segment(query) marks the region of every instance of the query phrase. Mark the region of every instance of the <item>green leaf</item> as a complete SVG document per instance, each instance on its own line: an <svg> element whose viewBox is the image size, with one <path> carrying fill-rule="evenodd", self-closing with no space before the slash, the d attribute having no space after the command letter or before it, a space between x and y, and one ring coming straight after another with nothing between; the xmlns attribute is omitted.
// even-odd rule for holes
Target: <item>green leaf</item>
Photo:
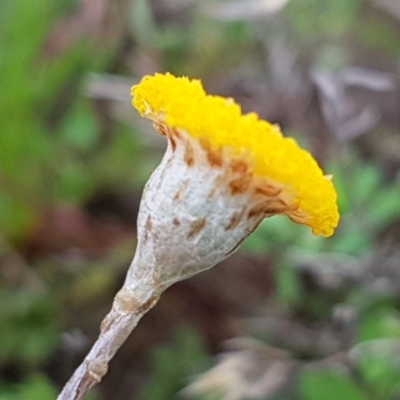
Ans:
<svg viewBox="0 0 400 400"><path fill-rule="evenodd" d="M74 203L78 203L84 200L91 192L95 183L91 178L87 166L75 160L75 162L71 161L65 162L59 174L59 178L55 185L55 199L58 200L68 201Z"/></svg>
<svg viewBox="0 0 400 400"><path fill-rule="evenodd" d="M372 221L376 226L377 229L381 229L388 225L389 223L393 222L400 217L400 206L399 202L400 196L400 186L394 186L396 187L383 188L379 191L375 197L370 202L371 206L369 209L369 216Z"/></svg>
<svg viewBox="0 0 400 400"><path fill-rule="evenodd" d="M334 241L333 247L335 252L347 254L352 255L361 255L369 253L372 249L373 245L371 233L367 230L360 229L360 226L351 226L341 230L339 235L333 237Z"/></svg>
<svg viewBox="0 0 400 400"><path fill-rule="evenodd" d="M151 399L164 400L168 400L176 397L176 394L184 385L189 376L199 372L204 366L208 359L204 349L204 346L201 338L195 330L187 328L183 328L178 331L174 341L168 345L156 348L153 353L153 367L152 378L147 384L140 398L144 400Z"/></svg>
<svg viewBox="0 0 400 400"><path fill-rule="evenodd" d="M0 335L2 343L0 347L0 362L15 361L22 361L25 365L41 363L53 348L59 338L59 334L56 326L55 309L54 299L48 295L41 295L37 294L6 290L0 290Z"/></svg>
<svg viewBox="0 0 400 400"><path fill-rule="evenodd" d="M19 398L25 400L52 400L57 397L57 392L50 382L49 379L42 375L37 374L30 376L28 380L23 384L19 392Z"/></svg>
<svg viewBox="0 0 400 400"><path fill-rule="evenodd" d="M154 20L148 1L144 0L136 0L132 1L130 17L131 26L134 31L136 37L141 43L141 44L151 48L157 46L157 44L161 38Z"/></svg>
<svg viewBox="0 0 400 400"><path fill-rule="evenodd" d="M33 209L19 199L15 199L8 193L0 193L0 224L1 230L7 237L17 241L24 237L34 220Z"/></svg>
<svg viewBox="0 0 400 400"><path fill-rule="evenodd" d="M399 397L394 397L400 386L400 340L386 339L382 339L362 343L352 350L352 354L356 361L357 368L361 376L374 391L378 394L377 398L388 399Z"/></svg>
<svg viewBox="0 0 400 400"><path fill-rule="evenodd" d="M0 381L0 400L52 400L56 398L57 394L56 390L48 378L41 374L36 373L29 376L23 381L17 384L11 384L6 381Z"/></svg>
<svg viewBox="0 0 400 400"><path fill-rule="evenodd" d="M375 310L368 310L365 316L361 319L356 339L358 343L374 339L385 338L396 338L400 339L400 313L393 308L383 308L381 307Z"/></svg>
<svg viewBox="0 0 400 400"><path fill-rule="evenodd" d="M343 167L343 166L338 163L332 163L332 165L328 165L326 169L327 173L332 174L333 176L333 183L337 192L338 207L341 214L345 214L352 210L352 200L349 192L347 188L347 176Z"/></svg>
<svg viewBox="0 0 400 400"><path fill-rule="evenodd" d="M92 110L87 102L82 103L78 102L77 104L65 118L61 127L61 132L66 143L75 147L81 150L88 150L94 145L98 137L98 132L99 128Z"/></svg>
<svg viewBox="0 0 400 400"><path fill-rule="evenodd" d="M298 275L298 271L293 268L288 267L283 265L279 265L274 268L274 275L275 291L277 299L281 302L285 304L290 303L292 304L296 302L301 298L302 292L302 288L300 280Z"/></svg>
<svg viewBox="0 0 400 400"><path fill-rule="evenodd" d="M347 33L353 26L358 11L359 0L343 0L329 1L307 0L289 2L284 14L288 17L290 26L294 33L302 35L304 42L304 36L307 38L319 39L323 36L341 36Z"/></svg>
<svg viewBox="0 0 400 400"><path fill-rule="evenodd" d="M300 392L303 400L367 400L369 399L354 382L342 371L330 369L324 370L305 370L300 376Z"/></svg>
<svg viewBox="0 0 400 400"><path fill-rule="evenodd" d="M383 178L378 166L374 164L362 164L357 167L357 171L356 178L352 180L352 190L358 203L363 203L370 200L371 196L373 196L378 190L380 185L382 184Z"/></svg>
<svg viewBox="0 0 400 400"><path fill-rule="evenodd" d="M399 56L398 35L396 28L392 24L386 23L384 19L380 19L374 12L369 16L367 15L354 26L355 32L361 40L369 49L382 51L391 56Z"/></svg>

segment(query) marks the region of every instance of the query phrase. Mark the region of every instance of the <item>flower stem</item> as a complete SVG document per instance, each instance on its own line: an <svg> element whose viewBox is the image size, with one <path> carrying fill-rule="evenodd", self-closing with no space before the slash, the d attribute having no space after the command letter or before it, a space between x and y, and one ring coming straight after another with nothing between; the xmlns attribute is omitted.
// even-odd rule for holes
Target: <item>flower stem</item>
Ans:
<svg viewBox="0 0 400 400"><path fill-rule="evenodd" d="M137 325L141 318L157 303L159 296L155 294L150 293L146 300L138 302L134 297L133 293L124 287L118 293L115 298L112 308L103 321L101 325L101 331L99 336L92 348L81 364L76 370L59 395L57 400L81 400L89 390L99 382L107 372L109 362Z"/></svg>

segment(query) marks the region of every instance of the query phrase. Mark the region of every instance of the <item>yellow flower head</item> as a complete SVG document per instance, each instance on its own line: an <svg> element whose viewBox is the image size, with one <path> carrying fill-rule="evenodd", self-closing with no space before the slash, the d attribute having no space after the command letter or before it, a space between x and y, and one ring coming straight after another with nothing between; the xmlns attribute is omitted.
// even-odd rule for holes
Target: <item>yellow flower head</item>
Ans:
<svg viewBox="0 0 400 400"><path fill-rule="evenodd" d="M231 160L231 164L243 172L241 180L235 179L236 186L231 185L232 191L251 188L254 195L260 196L264 195L267 200L263 203L257 203L259 211L268 216L275 214L285 214L294 221L309 226L315 235L331 236L338 223L339 217L336 201L337 195L329 176L324 176L322 171L310 153L300 147L294 139L283 137L278 127L258 118L256 113L242 114L240 106L231 99L206 94L199 80L191 80L185 77L178 78L168 73L144 77L140 83L132 88L133 104L142 115L153 120L158 131L168 137L174 147L176 139L186 134L201 145L207 152L210 166L222 165L222 160Z"/></svg>

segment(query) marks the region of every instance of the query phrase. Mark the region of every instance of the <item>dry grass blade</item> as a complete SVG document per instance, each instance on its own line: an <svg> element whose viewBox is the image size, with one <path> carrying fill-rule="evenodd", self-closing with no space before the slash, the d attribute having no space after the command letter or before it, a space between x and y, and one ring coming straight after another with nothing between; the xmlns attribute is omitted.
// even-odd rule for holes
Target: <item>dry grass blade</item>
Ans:
<svg viewBox="0 0 400 400"><path fill-rule="evenodd" d="M250 20L270 17L276 14L285 7L289 0L238 0L216 5L215 4L206 6L203 11L208 16L218 20L229 21L246 20Z"/></svg>
<svg viewBox="0 0 400 400"><path fill-rule="evenodd" d="M218 394L221 400L264 399L268 396L272 395L286 383L293 369L294 365L285 352L277 348L269 347L250 339L235 339L227 343L229 346L235 346L230 351L223 354L220 358L218 363L215 367L201 375L191 384L185 389L184 394L188 396L194 396L208 394Z"/></svg>

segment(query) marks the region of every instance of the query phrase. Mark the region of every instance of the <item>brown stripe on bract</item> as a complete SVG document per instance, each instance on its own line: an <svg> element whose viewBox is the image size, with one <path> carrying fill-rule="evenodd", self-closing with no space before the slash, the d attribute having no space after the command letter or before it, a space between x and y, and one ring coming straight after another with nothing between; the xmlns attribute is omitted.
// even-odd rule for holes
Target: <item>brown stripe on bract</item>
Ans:
<svg viewBox="0 0 400 400"><path fill-rule="evenodd" d="M257 204L250 209L247 216L250 220L251 219L255 217L258 217L265 214L265 210L269 207L271 201L267 200Z"/></svg>
<svg viewBox="0 0 400 400"><path fill-rule="evenodd" d="M182 195L185 191L187 189L188 183L187 181L184 181L180 186L176 192L173 197L173 201L178 201L181 197Z"/></svg>
<svg viewBox="0 0 400 400"><path fill-rule="evenodd" d="M174 219L173 217L173 225L178 226L180 225L180 221L175 217Z"/></svg>
<svg viewBox="0 0 400 400"><path fill-rule="evenodd" d="M229 183L229 187L231 191L232 196L233 195L245 192L248 188L251 182L252 176L252 174L248 173L246 173L233 180Z"/></svg>
<svg viewBox="0 0 400 400"><path fill-rule="evenodd" d="M188 140L185 144L184 160L185 162L188 166L189 167L193 166L194 162L194 153L192 145Z"/></svg>
<svg viewBox="0 0 400 400"><path fill-rule="evenodd" d="M168 127L163 124L158 122L154 122L153 125L154 127L160 135L168 137Z"/></svg>
<svg viewBox="0 0 400 400"><path fill-rule="evenodd" d="M206 221L206 217L201 217L203 218L199 218L192 223L188 234L188 238L190 238L194 236L200 232L203 228L205 225Z"/></svg>
<svg viewBox="0 0 400 400"><path fill-rule="evenodd" d="M286 213L291 210L289 206L283 199L279 198L278 198L271 201L270 200L270 204L268 207L265 211L265 213L270 214L279 214Z"/></svg>
<svg viewBox="0 0 400 400"><path fill-rule="evenodd" d="M250 219L254 217L257 217L261 215L271 214L286 214L290 209L289 205L282 199L278 198L276 199L270 199L259 203L250 209L248 213L248 218Z"/></svg>
<svg viewBox="0 0 400 400"><path fill-rule="evenodd" d="M229 166L233 173L244 173L248 171L249 167L248 163L246 161L240 160L235 160L235 159L230 162Z"/></svg>
<svg viewBox="0 0 400 400"><path fill-rule="evenodd" d="M181 139L182 137L182 136L178 129L174 128L169 128L169 132L171 133L171 136L173 136L177 138L177 139Z"/></svg>
<svg viewBox="0 0 400 400"><path fill-rule="evenodd" d="M143 235L143 240L146 241L147 241L148 237L149 230L150 232L152 228L152 225L151 216L148 216L145 223L145 227Z"/></svg>
<svg viewBox="0 0 400 400"><path fill-rule="evenodd" d="M178 190L175 194L173 198L173 201L178 201L180 199L182 192L181 188L180 190L179 188Z"/></svg>
<svg viewBox="0 0 400 400"><path fill-rule="evenodd" d="M297 223L304 224L307 219L310 219L310 217L306 215L303 211L299 210L299 208L298 204L295 208L288 213L288 217L294 222Z"/></svg>
<svg viewBox="0 0 400 400"><path fill-rule="evenodd" d="M297 215L293 215L289 213L288 216L293 222L300 224L304 224L306 220L307 219L303 216L301 217Z"/></svg>
<svg viewBox="0 0 400 400"><path fill-rule="evenodd" d="M268 197L275 197L279 195L282 191L282 188L275 187L272 185L265 184L267 185L259 186L255 187L254 192L255 194L259 194L264 195Z"/></svg>
<svg viewBox="0 0 400 400"><path fill-rule="evenodd" d="M219 195L219 191L220 187L219 188L220 180L221 179L217 179L213 187L209 193L207 197L208 201L212 201L214 197Z"/></svg>
<svg viewBox="0 0 400 400"><path fill-rule="evenodd" d="M223 164L222 151L220 150L208 150L206 154L207 155L207 159L211 167L221 167Z"/></svg>
<svg viewBox="0 0 400 400"><path fill-rule="evenodd" d="M145 227L147 230L151 230L152 229L152 225L151 216L148 216L146 220Z"/></svg>
<svg viewBox="0 0 400 400"><path fill-rule="evenodd" d="M208 162L211 167L222 167L223 163L223 159L222 150L220 149L214 149L206 138L203 137L199 139L199 141L200 145L205 152L206 153L206 157Z"/></svg>
<svg viewBox="0 0 400 400"><path fill-rule="evenodd" d="M172 151L175 152L177 145L175 140L173 136L171 135L169 138L169 143L170 141Z"/></svg>
<svg viewBox="0 0 400 400"><path fill-rule="evenodd" d="M152 123L154 124L153 125L159 134L168 138L170 142L173 153L176 149L177 145L176 139L180 139L181 135L177 129L169 127L166 125L162 123L156 121Z"/></svg>
<svg viewBox="0 0 400 400"><path fill-rule="evenodd" d="M227 231L233 229L239 224L243 217L244 211L244 209L243 209L238 212L234 214L231 218L229 222L225 227L225 231Z"/></svg>

